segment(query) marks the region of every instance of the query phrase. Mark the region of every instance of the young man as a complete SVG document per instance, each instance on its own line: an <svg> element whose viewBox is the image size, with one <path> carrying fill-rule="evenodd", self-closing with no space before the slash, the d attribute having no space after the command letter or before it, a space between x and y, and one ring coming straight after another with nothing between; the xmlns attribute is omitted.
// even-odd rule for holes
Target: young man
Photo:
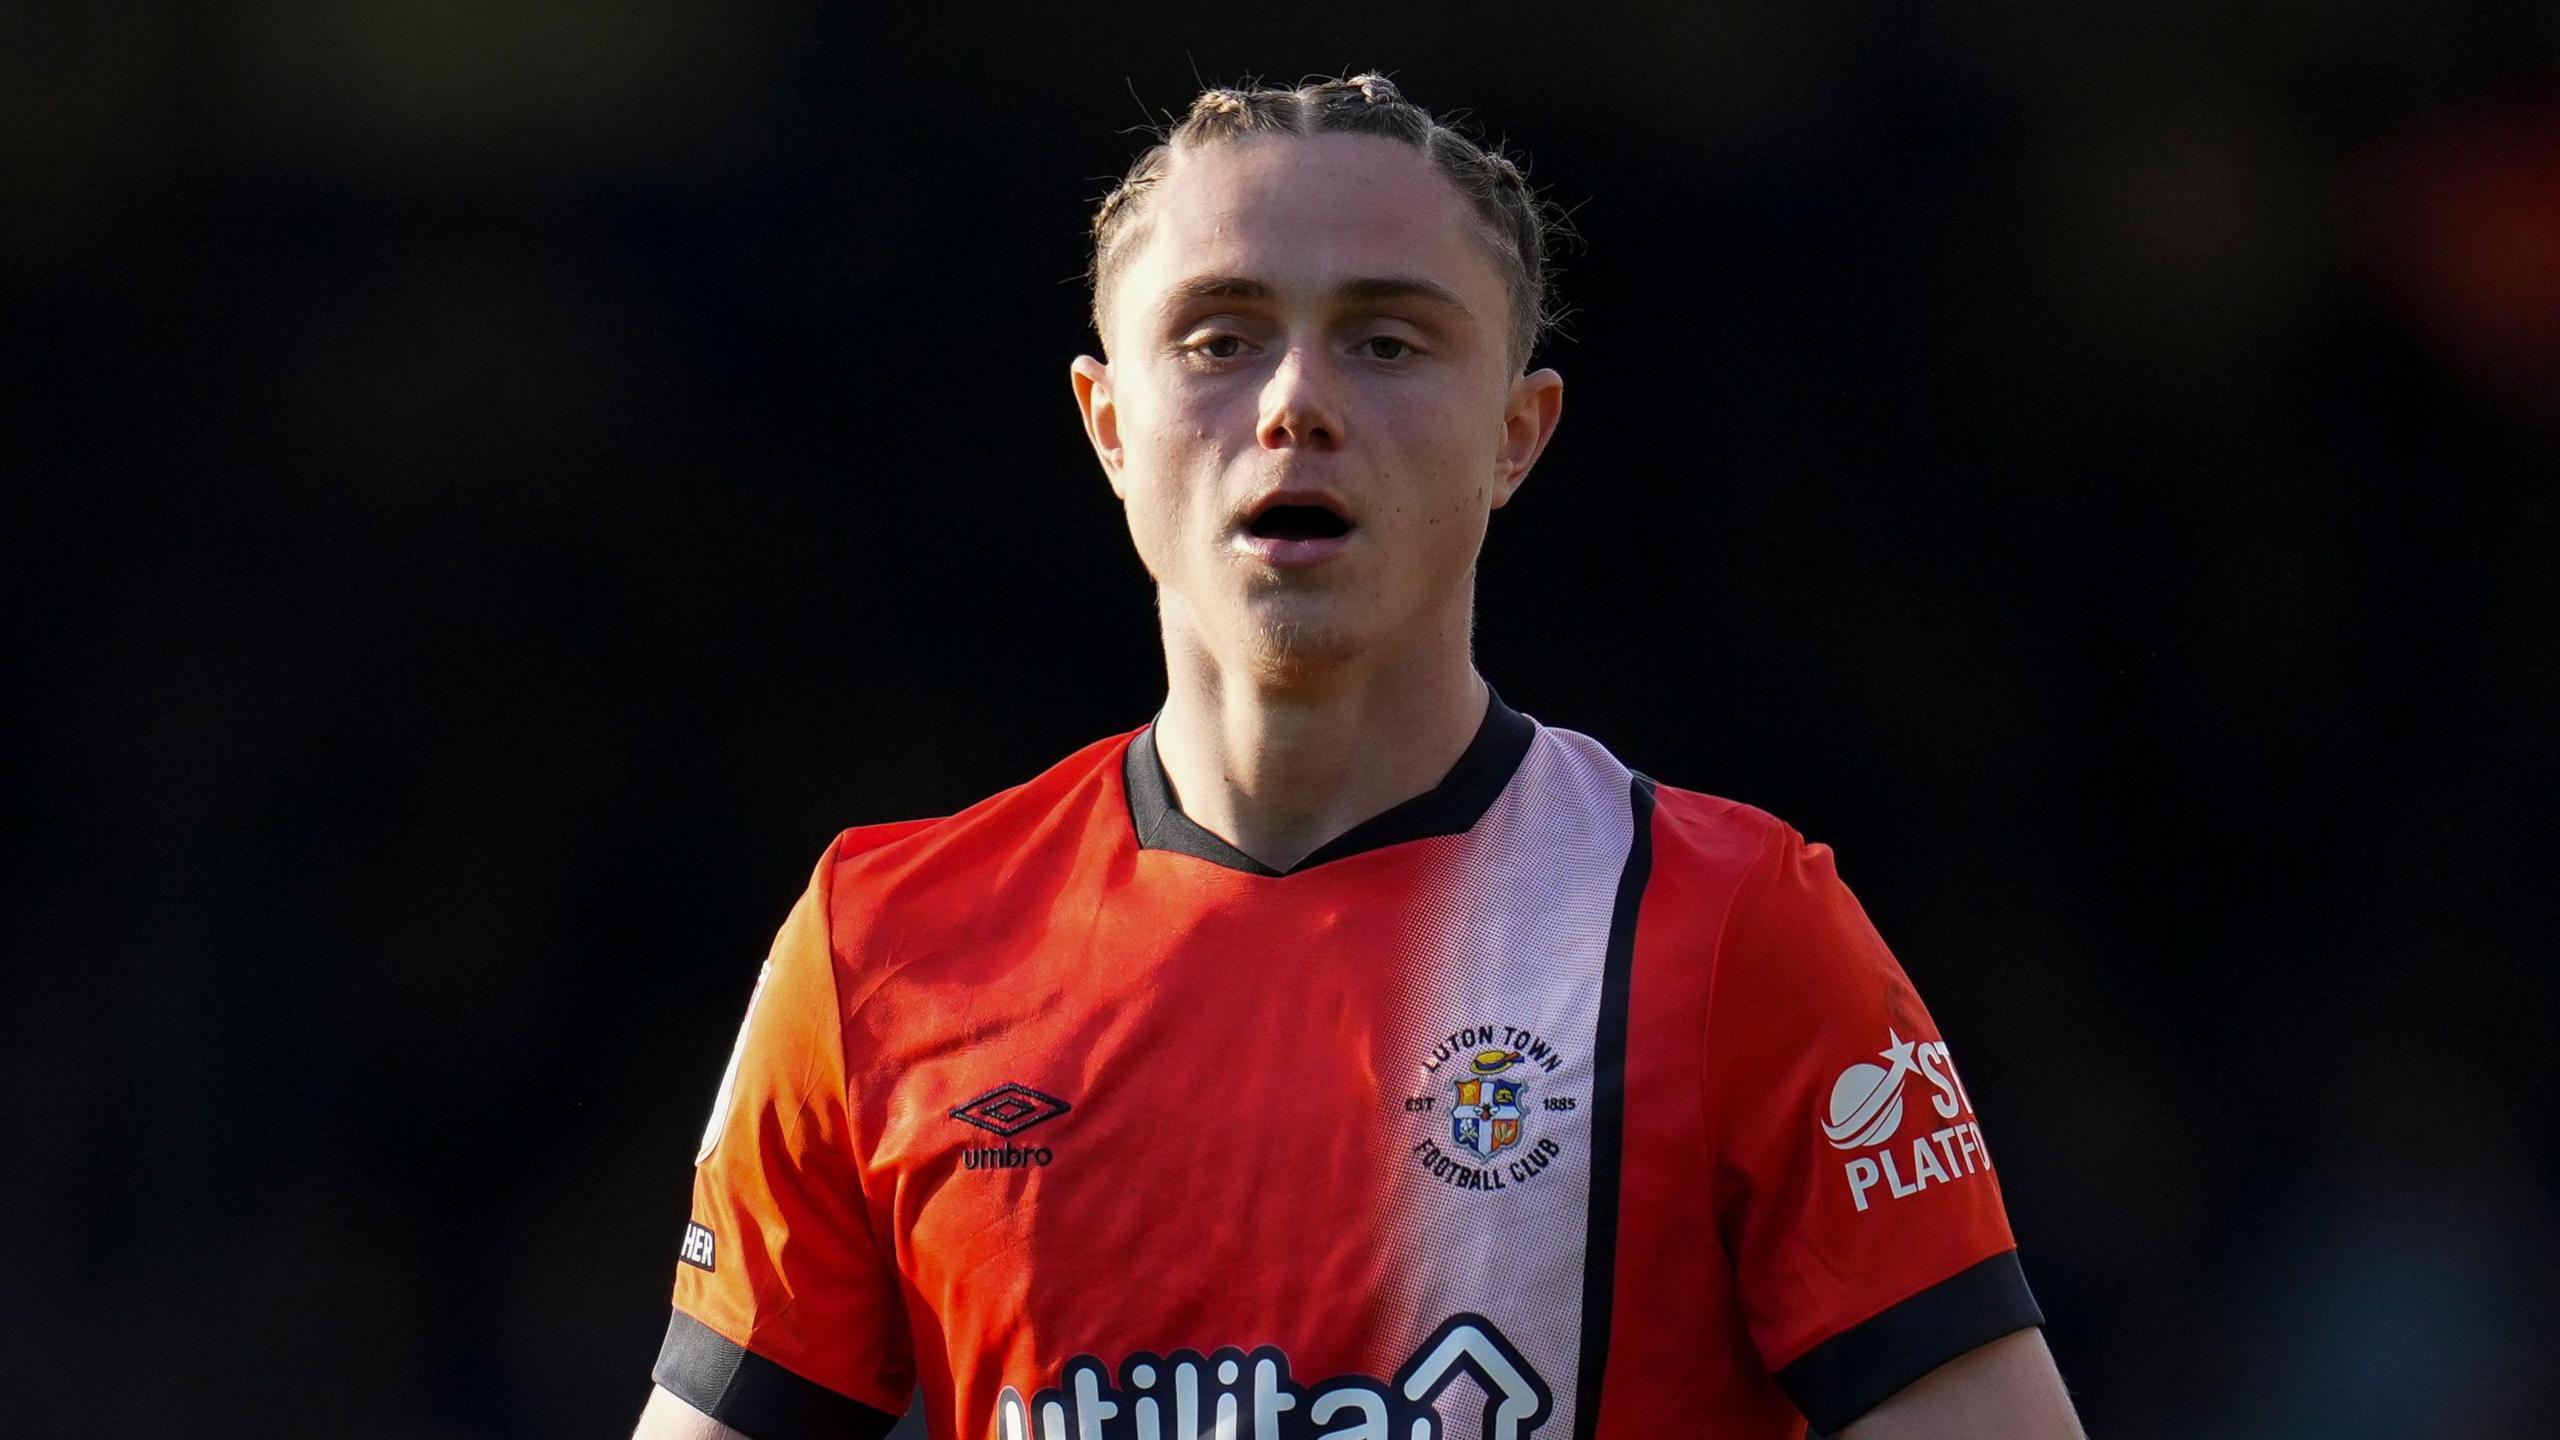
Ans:
<svg viewBox="0 0 2560 1440"><path fill-rule="evenodd" d="M1521 176L1365 76L1291 91L1210 91L1096 217L1096 320L1108 357L1071 367L1086 431L1158 589L1169 691L1157 720L948 819L849 830L830 848L767 961L705 1139L645 1436L876 1437L919 1387L933 1435L991 1440L1540 1440L1799 1436L2076 1436L2017 1263L1973 1105L1928 1014L1817 846L1764 813L1634 776L1595 741L1515 713L1474 672L1469 645L1475 560L1489 519L1526 477L1559 421L1561 378L1524 365L1546 313L1541 215Z"/></svg>

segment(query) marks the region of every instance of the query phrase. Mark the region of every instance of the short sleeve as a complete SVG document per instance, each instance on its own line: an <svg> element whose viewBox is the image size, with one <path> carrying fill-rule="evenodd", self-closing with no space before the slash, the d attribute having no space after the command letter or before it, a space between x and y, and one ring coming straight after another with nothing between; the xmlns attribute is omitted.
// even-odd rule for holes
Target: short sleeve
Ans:
<svg viewBox="0 0 2560 1440"><path fill-rule="evenodd" d="M1829 850L1783 827L1737 890L1719 945L1707 1020L1708 1121L1717 1156L1716 1219L1735 1266L1739 1304L1761 1358L1819 1433L1832 1433L1937 1366L1998 1337L2043 1322L2018 1265L1992 1158L1948 1045L1907 978L1835 871Z"/></svg>
<svg viewBox="0 0 2560 1440"><path fill-rule="evenodd" d="M829 862L824 862L784 924L758 979L700 1146L673 1296L674 1314L652 1378L701 1412L757 1440L877 1440L905 1408L915 1375L900 1287L869 1222L849 1115L841 1016L828 920Z"/></svg>

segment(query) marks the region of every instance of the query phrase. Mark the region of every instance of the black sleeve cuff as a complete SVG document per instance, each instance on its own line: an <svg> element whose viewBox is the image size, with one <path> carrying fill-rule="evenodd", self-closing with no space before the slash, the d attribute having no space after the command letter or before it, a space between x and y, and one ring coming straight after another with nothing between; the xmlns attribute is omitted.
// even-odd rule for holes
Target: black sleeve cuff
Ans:
<svg viewBox="0 0 2560 1440"><path fill-rule="evenodd" d="M2014 1249L1983 1260L1819 1345L1779 1372L1776 1378L1819 1435L1833 1434L1905 1387L1946 1362L2010 1333L2043 1324L2043 1316L2028 1288Z"/></svg>
<svg viewBox="0 0 2560 1440"><path fill-rule="evenodd" d="M683 1312L674 1312L651 1377L655 1383L703 1413L754 1440L881 1440L900 1417L876 1410L737 1345Z"/></svg>

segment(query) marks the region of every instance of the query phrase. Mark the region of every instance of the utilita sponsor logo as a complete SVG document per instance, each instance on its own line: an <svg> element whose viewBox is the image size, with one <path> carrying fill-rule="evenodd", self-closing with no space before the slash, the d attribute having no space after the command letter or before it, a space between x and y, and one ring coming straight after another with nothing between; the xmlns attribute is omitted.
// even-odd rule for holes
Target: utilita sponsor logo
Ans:
<svg viewBox="0 0 2560 1440"><path fill-rule="evenodd" d="M1437 1404L1448 1387L1468 1376L1483 1390L1483 1440L1528 1440L1550 1416L1553 1401L1545 1381L1489 1320L1477 1314L1457 1314L1441 1324L1390 1380L1351 1374L1305 1388L1292 1381L1288 1356L1275 1347L1129 1356L1119 1367L1117 1386L1099 1359L1081 1355L1062 1366L1059 1386L1042 1390L1027 1401L1010 1385L999 1394L995 1440L1439 1440L1448 1434Z"/></svg>
<svg viewBox="0 0 2560 1440"><path fill-rule="evenodd" d="M1846 1160L1843 1172L1857 1210L1868 1210L1880 1185L1891 1200L1905 1198L1931 1186L1960 1180L1992 1168L1979 1128L1971 1118L1974 1112L1944 1043L1906 1041L1889 1028L1889 1046L1878 1055L1887 1064L1856 1063L1843 1070L1832 1088L1824 1134L1834 1148L1877 1151ZM1893 1145L1905 1120L1904 1087L1915 1072L1931 1086L1930 1107L1939 1119L1952 1122L1913 1139L1906 1150Z"/></svg>

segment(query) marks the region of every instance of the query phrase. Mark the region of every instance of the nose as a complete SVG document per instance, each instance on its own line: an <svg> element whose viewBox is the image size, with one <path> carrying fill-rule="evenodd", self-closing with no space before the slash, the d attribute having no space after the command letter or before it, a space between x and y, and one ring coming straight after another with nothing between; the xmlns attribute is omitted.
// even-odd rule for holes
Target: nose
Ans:
<svg viewBox="0 0 2560 1440"><path fill-rule="evenodd" d="M1338 449L1345 441L1340 396L1330 364L1307 345L1293 346L1276 365L1261 395L1258 437L1265 449L1293 448Z"/></svg>

